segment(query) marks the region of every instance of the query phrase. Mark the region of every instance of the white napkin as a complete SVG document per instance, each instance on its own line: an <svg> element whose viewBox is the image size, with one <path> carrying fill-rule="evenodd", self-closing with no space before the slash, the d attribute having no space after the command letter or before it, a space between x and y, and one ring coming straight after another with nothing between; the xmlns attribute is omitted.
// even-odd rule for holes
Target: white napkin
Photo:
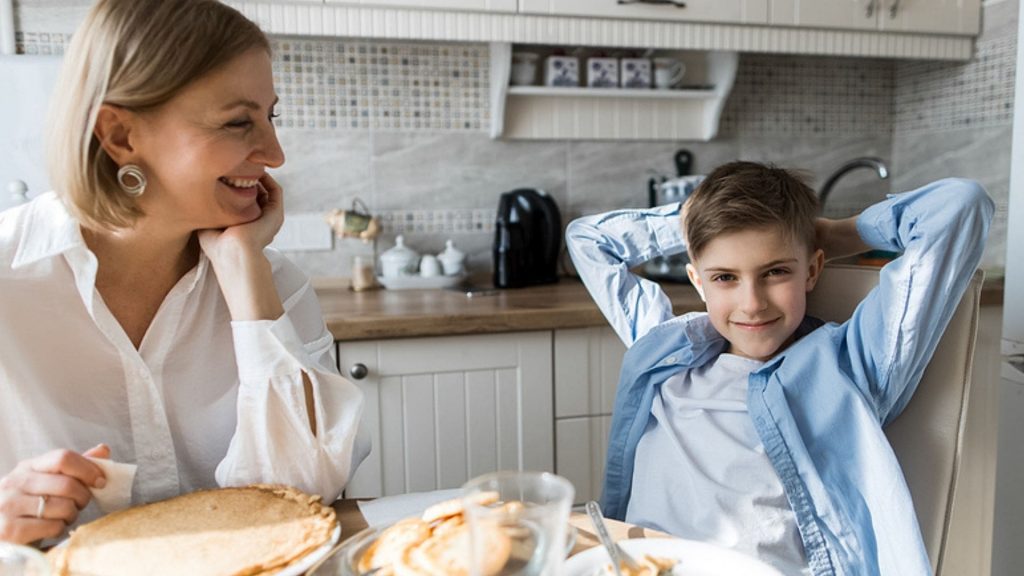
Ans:
<svg viewBox="0 0 1024 576"><path fill-rule="evenodd" d="M132 488L136 471L138 465L116 462L106 459L86 457L102 469L106 478L106 485L102 488L89 487L89 489L99 508L103 513L108 514L127 507L131 504Z"/></svg>
<svg viewBox="0 0 1024 576"><path fill-rule="evenodd" d="M444 501L459 498L462 492L460 488L426 492L412 493L378 498L370 501L361 501L357 503L360 510L369 526L373 527L391 524L403 518L421 515L424 510L434 504Z"/></svg>

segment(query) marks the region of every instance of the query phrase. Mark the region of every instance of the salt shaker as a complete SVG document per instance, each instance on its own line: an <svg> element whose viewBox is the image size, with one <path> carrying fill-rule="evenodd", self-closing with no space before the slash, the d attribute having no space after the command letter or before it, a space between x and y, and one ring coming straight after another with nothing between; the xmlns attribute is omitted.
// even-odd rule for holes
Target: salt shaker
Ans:
<svg viewBox="0 0 1024 576"><path fill-rule="evenodd" d="M446 242L446 249L436 256L441 263L445 275L452 276L458 275L463 272L464 262L466 257L465 253L455 248L453 241L449 238Z"/></svg>

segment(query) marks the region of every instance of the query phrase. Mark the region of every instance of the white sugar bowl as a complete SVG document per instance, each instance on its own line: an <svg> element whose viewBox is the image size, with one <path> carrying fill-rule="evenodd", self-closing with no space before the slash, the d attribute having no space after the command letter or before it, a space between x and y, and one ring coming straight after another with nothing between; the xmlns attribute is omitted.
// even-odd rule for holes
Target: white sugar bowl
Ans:
<svg viewBox="0 0 1024 576"><path fill-rule="evenodd" d="M380 258L382 273L385 278L392 278L401 276L412 275L416 273L419 260L419 255L414 251L408 248L404 244L404 236L398 235L395 240L397 245L381 254Z"/></svg>
<svg viewBox="0 0 1024 576"><path fill-rule="evenodd" d="M445 250L438 254L437 258L441 263L445 276L455 276L461 274L464 269L464 264L466 257L465 253L455 248L453 241L449 238L446 242L446 246Z"/></svg>

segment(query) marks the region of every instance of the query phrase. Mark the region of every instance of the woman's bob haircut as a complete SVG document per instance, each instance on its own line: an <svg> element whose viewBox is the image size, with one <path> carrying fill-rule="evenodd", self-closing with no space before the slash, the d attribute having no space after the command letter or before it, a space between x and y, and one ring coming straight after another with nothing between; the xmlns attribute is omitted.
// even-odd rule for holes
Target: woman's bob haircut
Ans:
<svg viewBox="0 0 1024 576"><path fill-rule="evenodd" d="M215 0L97 0L68 46L51 105L47 130L48 160L51 183L69 210L82 226L93 230L131 227L142 214L133 198L121 190L116 177L119 168L102 147L94 132L100 106L106 104L138 112L151 111L170 100L187 85L257 46L270 52L269 42L259 27L237 11Z"/></svg>

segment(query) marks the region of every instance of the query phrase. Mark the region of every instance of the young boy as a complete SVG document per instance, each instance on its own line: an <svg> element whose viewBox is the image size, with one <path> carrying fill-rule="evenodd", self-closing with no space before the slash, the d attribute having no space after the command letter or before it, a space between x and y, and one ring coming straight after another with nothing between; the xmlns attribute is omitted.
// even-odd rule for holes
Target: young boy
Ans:
<svg viewBox="0 0 1024 576"><path fill-rule="evenodd" d="M994 206L980 185L964 180L944 180L875 204L853 219L817 219L818 203L812 190L789 171L749 162L733 162L711 172L684 205L614 212L576 219L566 231L570 254L591 294L627 348L612 419L603 498L605 515L754 554L787 574L908 576L931 573L908 488L882 429L904 410L980 259ZM851 319L840 325L805 317L806 297L820 277L825 260L860 253L871 248L903 253L882 269L879 286L858 306ZM673 318L671 303L657 285L632 274L630 269L655 256L689 252L688 275L708 310Z"/></svg>

